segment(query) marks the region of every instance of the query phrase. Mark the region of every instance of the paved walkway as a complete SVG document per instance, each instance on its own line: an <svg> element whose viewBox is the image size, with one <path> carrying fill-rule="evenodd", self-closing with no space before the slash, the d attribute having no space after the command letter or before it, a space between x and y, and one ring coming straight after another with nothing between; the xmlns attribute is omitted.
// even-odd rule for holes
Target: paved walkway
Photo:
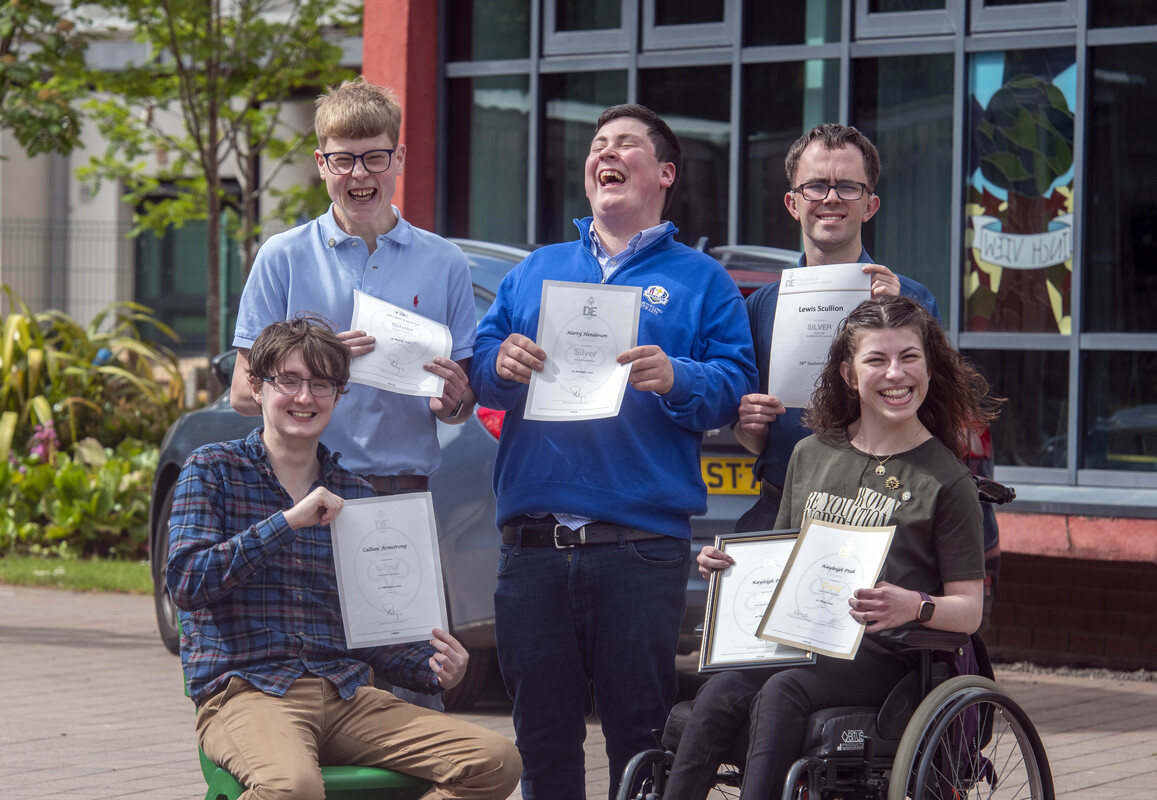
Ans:
<svg viewBox="0 0 1157 800"><path fill-rule="evenodd" d="M196 756L191 705L182 693L179 661L162 647L157 636L150 597L107 594L83 594L0 585L0 798L33 798L191 800L205 796ZM1027 674L998 670L998 679L1027 710L1045 740L1060 797L1093 800L1157 796L1157 683ZM496 685L468 718L513 738L509 703ZM588 796L594 800L605 797L608 777L597 728L591 725L588 743Z"/></svg>

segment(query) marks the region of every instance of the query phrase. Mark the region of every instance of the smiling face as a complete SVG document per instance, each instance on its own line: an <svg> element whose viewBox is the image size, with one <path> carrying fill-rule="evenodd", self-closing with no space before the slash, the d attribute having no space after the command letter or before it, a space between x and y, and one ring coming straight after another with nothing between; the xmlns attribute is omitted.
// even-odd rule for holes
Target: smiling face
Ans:
<svg viewBox="0 0 1157 800"><path fill-rule="evenodd" d="M878 211L880 201L876 195L865 192L861 199L854 201L841 200L833 189L823 201L807 201L801 194L789 191L783 200L790 214L801 223L808 265L857 262L862 251L861 226ZM876 189L869 182L861 150L851 146L831 150L818 141L810 144L801 154L792 187L811 182L837 183L847 181L867 184L869 191Z"/></svg>
<svg viewBox="0 0 1157 800"><path fill-rule="evenodd" d="M904 427L912 424L920 425L917 412L927 395L930 377L920 332L913 327L865 330L860 334L852 361L841 364L841 373L846 383L860 395L860 423L875 429Z"/></svg>
<svg viewBox="0 0 1157 800"><path fill-rule="evenodd" d="M339 392L327 397L319 397L312 394L309 383L303 382L296 394L284 394L277 392L269 381L260 381L258 385L250 384L254 398L261 408L265 428L264 439L268 448L277 443L297 448L308 447L315 448L331 417L340 396ZM310 371L302 356L300 348L294 348L275 372L276 375L288 375L306 379L315 377ZM329 376L316 375L320 378Z"/></svg>
<svg viewBox="0 0 1157 800"><path fill-rule="evenodd" d="M334 213L337 225L348 234L363 238L371 247L375 246L376 237L391 230L397 222L391 203L397 187L397 178L403 172L405 145L396 145L388 135L382 134L373 138L357 139L334 137L327 139L324 152L344 152L360 155L372 150L395 149L389 169L380 173L369 173L360 159L356 161L352 172L345 175L334 174L327 166L322 149L314 152L321 178L325 181L328 193L334 203Z"/></svg>
<svg viewBox="0 0 1157 800"><path fill-rule="evenodd" d="M676 166L670 162L659 162L646 125L640 120L630 117L618 117L605 124L596 134L586 161L585 187L596 225L600 230L628 236L660 223L666 192L673 184Z"/></svg>

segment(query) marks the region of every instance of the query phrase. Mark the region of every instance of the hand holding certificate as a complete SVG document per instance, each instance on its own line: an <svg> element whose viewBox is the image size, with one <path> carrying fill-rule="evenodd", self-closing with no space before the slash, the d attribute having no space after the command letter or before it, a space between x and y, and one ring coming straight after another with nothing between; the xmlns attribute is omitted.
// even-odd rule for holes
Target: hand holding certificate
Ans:
<svg viewBox="0 0 1157 800"><path fill-rule="evenodd" d="M554 421L598 419L618 415L630 374L631 365L617 363L617 356L637 343L641 288L547 280L543 282L537 342L547 353L545 368L531 375L525 413L525 419Z"/></svg>
<svg viewBox="0 0 1157 800"><path fill-rule="evenodd" d="M849 601L856 590L874 586L881 571L896 527L860 527L807 519L757 631L759 637L810 650L835 658L853 659L864 633L864 627L849 615Z"/></svg>
<svg viewBox="0 0 1157 800"><path fill-rule="evenodd" d="M863 271L863 264L840 264L783 270L777 302L770 355L768 393L778 398L784 406L802 408L807 406L839 323L857 304L871 296L871 276Z"/></svg>
<svg viewBox="0 0 1157 800"><path fill-rule="evenodd" d="M348 500L330 527L342 614L347 644L351 648L427 640L434 628L448 629L446 608L432 499L428 492Z"/></svg>
<svg viewBox="0 0 1157 800"><path fill-rule="evenodd" d="M814 655L798 648L757 638L756 631L795 544L797 532L793 531L723 534L716 536L715 547L736 561L729 569L714 572L710 580L703 643L700 652L699 672L706 672L769 666L787 666L814 663Z"/></svg>
<svg viewBox="0 0 1157 800"><path fill-rule="evenodd" d="M350 330L364 330L376 339L373 351L353 359L349 380L406 395L436 397L443 393L444 379L425 370L424 366L437 356L450 357L453 339L447 326L360 291L354 291L355 306Z"/></svg>

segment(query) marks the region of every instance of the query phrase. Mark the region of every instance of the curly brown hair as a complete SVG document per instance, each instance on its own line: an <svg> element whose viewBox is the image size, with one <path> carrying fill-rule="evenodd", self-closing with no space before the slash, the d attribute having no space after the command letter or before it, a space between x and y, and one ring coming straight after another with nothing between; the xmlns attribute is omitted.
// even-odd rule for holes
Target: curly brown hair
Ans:
<svg viewBox="0 0 1157 800"><path fill-rule="evenodd" d="M852 363L862 333L871 330L911 328L919 334L930 379L927 394L917 413L920 420L931 433L961 457L968 452L968 431L989 424L997 415L997 408L1003 399L990 396L988 381L949 342L941 326L922 306L907 297L886 295L862 301L840 324L804 418L804 424L820 434L846 427L860 417L860 396L850 388L841 373L841 365Z"/></svg>

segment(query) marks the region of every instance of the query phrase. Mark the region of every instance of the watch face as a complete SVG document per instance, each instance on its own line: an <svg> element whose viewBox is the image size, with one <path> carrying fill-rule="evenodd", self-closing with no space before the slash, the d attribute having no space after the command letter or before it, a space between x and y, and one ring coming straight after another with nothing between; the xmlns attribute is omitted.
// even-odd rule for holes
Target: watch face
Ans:
<svg viewBox="0 0 1157 800"><path fill-rule="evenodd" d="M933 616L935 605L932 601L923 601L920 606L918 616L918 621L923 622L929 621Z"/></svg>

